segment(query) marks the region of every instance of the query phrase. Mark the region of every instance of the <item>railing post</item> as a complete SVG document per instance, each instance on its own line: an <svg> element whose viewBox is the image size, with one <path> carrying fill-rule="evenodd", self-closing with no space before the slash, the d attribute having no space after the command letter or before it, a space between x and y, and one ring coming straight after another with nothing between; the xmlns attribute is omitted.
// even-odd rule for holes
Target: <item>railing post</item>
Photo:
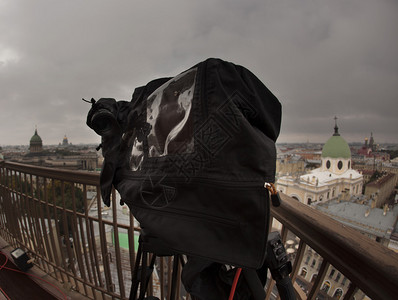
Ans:
<svg viewBox="0 0 398 300"><path fill-rule="evenodd" d="M358 290L358 288L352 283L350 283L348 290L344 296L343 300L352 300L354 295L355 295Z"/></svg>
<svg viewBox="0 0 398 300"><path fill-rule="evenodd" d="M318 275L309 294L307 299L311 300L315 300L320 290L321 286L323 282L328 268L330 264L324 259L323 259Z"/></svg>
<svg viewBox="0 0 398 300"><path fill-rule="evenodd" d="M98 213L98 220L99 230L100 236L102 259L104 269L105 281L106 286L108 290L111 290L112 285L112 281L110 267L108 262L107 259L108 252L107 247L107 242L106 238L105 225L102 219L102 206L99 188L98 189L97 207Z"/></svg>

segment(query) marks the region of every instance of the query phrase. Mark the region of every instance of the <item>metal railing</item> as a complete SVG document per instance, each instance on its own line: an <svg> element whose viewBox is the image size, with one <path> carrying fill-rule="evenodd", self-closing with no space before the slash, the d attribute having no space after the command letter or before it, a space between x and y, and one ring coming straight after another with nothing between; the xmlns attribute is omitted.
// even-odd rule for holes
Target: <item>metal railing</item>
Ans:
<svg viewBox="0 0 398 300"><path fill-rule="evenodd" d="M140 229L129 212L118 209L116 193L112 193L110 209L103 207L100 195L99 174L93 173L51 169L0 161L0 236L13 247L21 247L30 253L35 259L35 264L50 275L68 287L91 299L128 299L136 255L137 239ZM293 256L294 262L291 277L295 283L297 297L303 299L325 299L329 297L335 299L361 299L366 295L373 299L394 299L398 293L398 254L355 231L326 216L322 213L282 194L282 205L271 209L272 216L282 224L281 233L284 242L294 234L298 244ZM155 272L148 288L148 294L167 300L170 293L172 258L157 258ZM304 256L312 251L316 252L320 259L319 269L306 291L302 290L297 282L304 279L299 274L306 262ZM331 266L349 280L344 290L331 296L327 294L328 287L324 282ZM275 298L275 282L268 280L267 289L267 299ZM177 291L179 299L190 299L179 284Z"/></svg>
<svg viewBox="0 0 398 300"><path fill-rule="evenodd" d="M74 290L91 299L127 299L131 283L131 274L134 265L135 251L137 240L136 236L140 229L135 226L132 216L128 213L123 223L117 221L121 214L117 209L116 196L114 191L111 198L112 204L111 209L104 208L100 197L99 178L99 173L77 172L73 171L52 169L6 162L0 163L0 236L14 247L20 247L29 252L34 259L36 265L69 288Z"/></svg>
<svg viewBox="0 0 398 300"><path fill-rule="evenodd" d="M334 269L338 271L350 281L344 293L339 299L353 299L354 295L356 300L361 299L365 295L373 299L396 299L398 292L398 254L355 230L327 216L323 213L282 194L281 206L277 208L272 208L272 216L282 224L282 238L286 240L287 234L291 232L298 237L300 241L295 257L291 278L295 281L301 268L305 264L303 260L305 252L314 250L316 255L322 258L317 276L306 295L306 299L322 299L319 295L323 286L328 270ZM363 291L356 295L359 290Z"/></svg>

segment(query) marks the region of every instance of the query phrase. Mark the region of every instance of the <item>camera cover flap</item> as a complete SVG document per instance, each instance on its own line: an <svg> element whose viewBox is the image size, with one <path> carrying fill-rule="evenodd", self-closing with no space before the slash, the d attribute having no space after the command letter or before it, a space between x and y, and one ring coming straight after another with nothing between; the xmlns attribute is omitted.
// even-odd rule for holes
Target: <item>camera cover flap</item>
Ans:
<svg viewBox="0 0 398 300"><path fill-rule="evenodd" d="M223 60L210 58L174 77L157 79L134 91L131 102L102 99L93 104L87 118L87 124L102 136L102 148L104 159L101 175L101 190L104 201L108 206L112 185L116 188L147 235L171 251L198 257L221 263L251 268L260 268L264 261L269 219L269 195L264 186L264 182L274 182L275 176L276 155L275 142L279 134L281 118L281 106L278 100L255 75L245 68Z"/></svg>

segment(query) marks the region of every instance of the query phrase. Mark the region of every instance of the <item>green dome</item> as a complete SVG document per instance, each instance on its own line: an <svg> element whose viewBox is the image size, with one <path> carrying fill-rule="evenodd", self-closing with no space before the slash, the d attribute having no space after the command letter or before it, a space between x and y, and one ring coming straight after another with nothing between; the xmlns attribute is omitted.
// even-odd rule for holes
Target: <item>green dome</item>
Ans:
<svg viewBox="0 0 398 300"><path fill-rule="evenodd" d="M37 133L37 129L36 128L35 133L30 140L30 144L36 144L40 143L40 144L42 143L42 139L41 138Z"/></svg>
<svg viewBox="0 0 398 300"><path fill-rule="evenodd" d="M333 135L325 144L322 151L322 157L340 158L349 159L351 158L351 152L347 142L339 135Z"/></svg>

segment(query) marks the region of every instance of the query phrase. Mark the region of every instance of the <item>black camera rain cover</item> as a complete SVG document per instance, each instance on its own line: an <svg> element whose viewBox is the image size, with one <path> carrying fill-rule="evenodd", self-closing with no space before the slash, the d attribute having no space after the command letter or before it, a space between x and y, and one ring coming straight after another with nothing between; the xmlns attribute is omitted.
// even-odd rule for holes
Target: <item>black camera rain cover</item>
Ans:
<svg viewBox="0 0 398 300"><path fill-rule="evenodd" d="M277 99L258 78L245 68L219 59L208 59L172 78L157 79L135 90L131 102L118 101L111 105L118 106L116 116L121 128L119 137L111 139L110 145L103 142L105 160L101 176L104 200L109 196L109 187L113 184L147 235L156 239L166 248L176 252L203 258L212 261L250 268L260 268L264 261L269 219L269 195L264 186L264 182L274 182L275 176L276 155L275 142L279 134L281 118L281 105Z"/></svg>

